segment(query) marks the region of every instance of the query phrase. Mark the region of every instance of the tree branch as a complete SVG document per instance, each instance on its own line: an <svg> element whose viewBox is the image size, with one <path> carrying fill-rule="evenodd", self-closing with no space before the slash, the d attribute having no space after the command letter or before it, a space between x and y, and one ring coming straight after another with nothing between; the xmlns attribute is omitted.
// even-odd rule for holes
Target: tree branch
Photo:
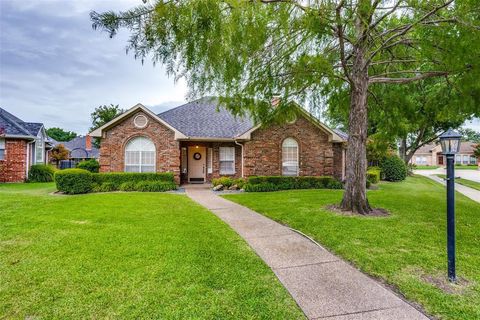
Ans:
<svg viewBox="0 0 480 320"><path fill-rule="evenodd" d="M422 74L418 75L414 77L404 78L400 78L378 77L374 77L369 79L369 83L391 83L404 84L424 79L429 78L435 77L446 76L448 75L448 72L438 71L435 71L431 72L426 72Z"/></svg>

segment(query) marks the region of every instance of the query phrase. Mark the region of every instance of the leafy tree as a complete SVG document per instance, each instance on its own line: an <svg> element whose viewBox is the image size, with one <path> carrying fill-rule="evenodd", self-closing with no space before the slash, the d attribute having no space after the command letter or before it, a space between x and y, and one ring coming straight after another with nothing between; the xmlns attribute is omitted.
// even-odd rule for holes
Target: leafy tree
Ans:
<svg viewBox="0 0 480 320"><path fill-rule="evenodd" d="M430 0L327 0L323 1L275 0L244 1L238 0L192 0L178 1L156 0L123 12L91 13L93 27L106 30L112 38L120 28L126 28L132 32L127 49L134 52L135 57L143 60L148 57L166 65L169 74L186 78L192 94L217 93L230 110L239 115L249 110L257 122L283 121L293 112L289 101L310 102L313 107L323 103L329 95L337 90L348 90L349 137L347 150L345 190L341 208L367 215L371 210L366 194L367 97L371 88L397 84L404 84L435 77L452 82L458 86L469 85L477 80L480 63L478 56L480 49L478 1ZM274 95L281 95L280 105L273 109L269 103Z"/></svg>
<svg viewBox="0 0 480 320"><path fill-rule="evenodd" d="M474 154L477 158L480 163L480 144L478 144L474 150Z"/></svg>
<svg viewBox="0 0 480 320"><path fill-rule="evenodd" d="M463 137L466 141L477 142L475 143L480 143L480 132L478 132L472 129L468 128L460 128L458 131Z"/></svg>
<svg viewBox="0 0 480 320"><path fill-rule="evenodd" d="M397 144L400 156L407 164L419 148L438 139L441 134L450 128L456 128L474 115L478 115L480 111L478 107L480 103L480 87L472 87L466 92L449 83L433 78L406 85L395 85L369 88L373 98L369 103L369 124L368 131L369 135L374 136L377 143L384 144ZM338 95L348 96L348 92L343 91L331 96L330 107L327 113L328 117L335 123L348 127L348 105L344 102L347 98Z"/></svg>
<svg viewBox="0 0 480 320"><path fill-rule="evenodd" d="M90 132L102 126L115 118L120 115L125 111L118 106L120 105L109 104L111 105L102 105L96 108L91 114L92 125L89 130ZM100 148L100 143L99 139L94 139L93 144L96 148Z"/></svg>
<svg viewBox="0 0 480 320"><path fill-rule="evenodd" d="M77 133L71 131L67 131L61 128L55 127L46 130L48 136L56 140L56 141L65 142L69 141L77 137Z"/></svg>
<svg viewBox="0 0 480 320"><path fill-rule="evenodd" d="M54 147L51 151L50 156L50 158L54 160L57 167L58 167L58 163L62 160L68 160L69 156L70 153L68 149L67 150L63 144L58 144L58 145Z"/></svg>

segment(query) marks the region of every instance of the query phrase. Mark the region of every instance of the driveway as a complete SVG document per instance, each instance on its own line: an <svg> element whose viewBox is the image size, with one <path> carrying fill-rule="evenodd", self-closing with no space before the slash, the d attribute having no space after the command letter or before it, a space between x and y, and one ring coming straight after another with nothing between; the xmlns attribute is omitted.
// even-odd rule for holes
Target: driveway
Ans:
<svg viewBox="0 0 480 320"><path fill-rule="evenodd" d="M478 182L480 183L480 170L466 170L456 169L455 172L455 177L459 177L465 179ZM431 170L415 170L414 173L426 176L430 175L441 174L446 174L446 170L443 168L437 168L439 169Z"/></svg>

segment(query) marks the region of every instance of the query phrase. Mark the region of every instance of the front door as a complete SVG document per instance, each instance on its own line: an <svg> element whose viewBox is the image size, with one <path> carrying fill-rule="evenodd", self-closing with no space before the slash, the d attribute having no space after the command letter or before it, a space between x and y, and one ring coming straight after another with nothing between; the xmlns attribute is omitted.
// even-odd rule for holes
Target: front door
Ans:
<svg viewBox="0 0 480 320"><path fill-rule="evenodd" d="M206 147L194 146L192 147L188 147L188 181L192 183L201 183L205 182L206 172Z"/></svg>

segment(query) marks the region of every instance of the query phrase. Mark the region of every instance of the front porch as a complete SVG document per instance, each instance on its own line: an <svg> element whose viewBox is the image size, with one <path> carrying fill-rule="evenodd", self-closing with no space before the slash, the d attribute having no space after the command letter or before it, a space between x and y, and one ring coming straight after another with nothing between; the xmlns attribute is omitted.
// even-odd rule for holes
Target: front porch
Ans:
<svg viewBox="0 0 480 320"><path fill-rule="evenodd" d="M222 176L229 176L237 178L242 177L242 146L230 141L180 141L180 184L202 184L211 182L212 179Z"/></svg>

